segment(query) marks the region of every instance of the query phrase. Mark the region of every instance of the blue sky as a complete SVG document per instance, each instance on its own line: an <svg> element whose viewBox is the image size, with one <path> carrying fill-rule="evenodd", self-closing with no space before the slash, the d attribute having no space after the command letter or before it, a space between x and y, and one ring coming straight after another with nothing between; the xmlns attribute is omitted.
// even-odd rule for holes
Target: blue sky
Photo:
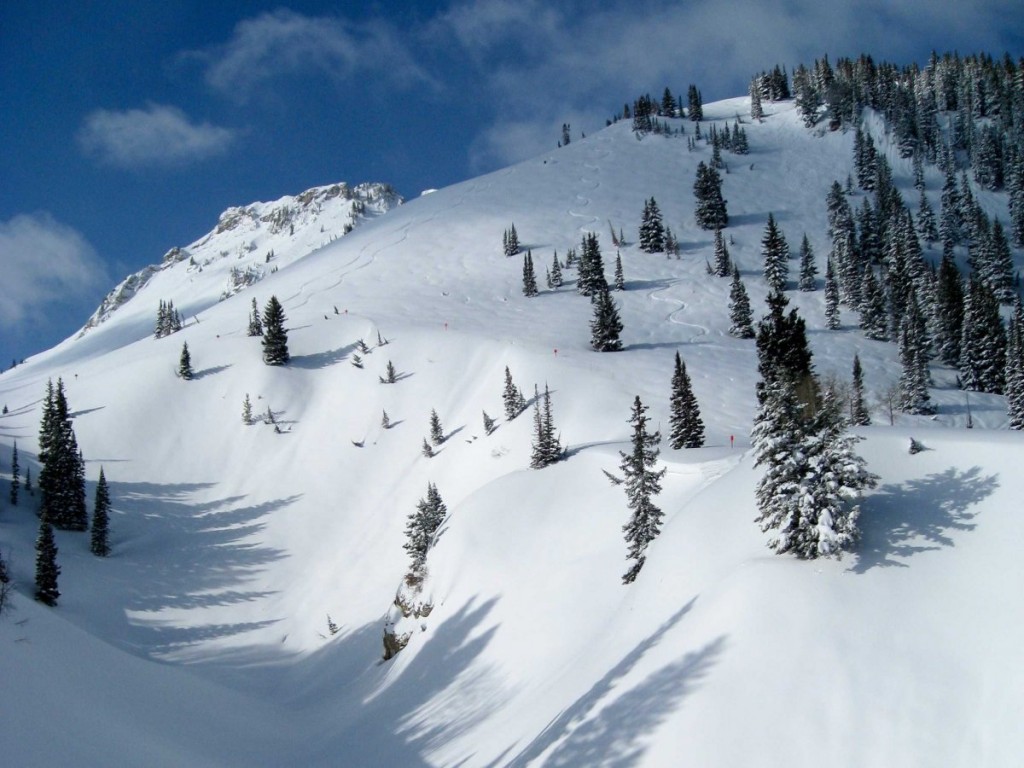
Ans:
<svg viewBox="0 0 1024 768"><path fill-rule="evenodd" d="M452 2L153 2L11 0L0 5L0 367L53 345L78 329L108 290L124 276L208 232L225 207L270 199L334 181L391 183L407 198L505 165L554 146L563 122L590 133L640 92L682 91L695 82L707 101L745 93L751 74L766 68L865 52L897 63L925 60L931 50L1024 55L1024 8L1003 0L856 2L834 0L565 2L554 0L456 0Z"/></svg>

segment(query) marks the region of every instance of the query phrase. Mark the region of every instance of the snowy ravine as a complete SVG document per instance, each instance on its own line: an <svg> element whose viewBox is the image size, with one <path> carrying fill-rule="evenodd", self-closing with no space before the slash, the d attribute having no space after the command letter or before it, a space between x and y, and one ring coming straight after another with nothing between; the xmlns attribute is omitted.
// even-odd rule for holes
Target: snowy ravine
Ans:
<svg viewBox="0 0 1024 768"><path fill-rule="evenodd" d="M31 600L37 522L30 497L12 509L0 493L0 540L17 588L9 611L0 621L0 753L9 765L676 766L1010 766L1023 754L1024 671L1018 663L1022 608L1022 436L1007 430L1004 397L971 393L972 431L952 370L934 366L936 417L889 416L877 405L859 449L881 481L862 506L862 543L842 560L803 561L770 553L756 522L750 432L757 372L754 342L727 336L729 280L706 275L714 236L694 226L693 179L710 146L688 151L685 137L634 136L626 120L530 161L426 195L363 222L342 238L343 216L291 251L260 241L253 258L274 247L280 269L222 299L236 250L198 271L186 256L153 271L106 320L0 376L0 473L8 473L13 442L35 478L38 428L47 379L63 377L92 491L102 465L112 494L112 557L93 558L86 534L58 532L61 599L52 610ZM766 291L758 246L771 211L794 252L806 231L824 274L827 188L852 171L852 133L805 130L791 103L765 104L766 120L752 125L746 98L705 105L705 128L744 116L750 155L724 154L731 248L759 318ZM706 426L707 447L675 452L662 440L664 527L635 583L624 587L626 499L601 471L617 474L637 394L665 436L674 351L684 357ZM609 229L624 231L625 291L612 293L623 319L623 352L602 354L589 350L591 306L570 283L554 292L543 288L543 270L592 230L599 235L609 279L615 255ZM434 605L397 658L382 662L384 622L408 566L403 528L432 481L449 509L428 562L423 597ZM787 293L807 322L816 371L848 379L856 351L873 400L900 375L896 345L866 340L845 307L840 331L825 331L821 285L814 293ZM506 423L501 398L505 366L527 396L550 386L555 424L570 457L544 470L529 470L532 410ZM273 293L287 314L291 365L269 368L245 327L253 298L262 307ZM653 196L683 246L679 260L639 252L635 244L644 201ZM502 256L501 233L513 224L540 273L540 296L521 295L522 258ZM159 301L172 300L187 322L176 335L152 338ZM889 155L898 186L913 193L911 171L876 123L875 144ZM420 450L434 408L449 438L427 459ZM257 416L271 409L279 426L241 423L246 393ZM185 340L197 374L191 382L173 375ZM982 193L979 201L1005 219L1005 195ZM937 210L941 176L930 167L927 192ZM493 435L483 433L482 410L498 420ZM398 373L395 384L379 383L390 360ZM360 338L372 349L352 366ZM928 450L908 455L911 435Z"/></svg>

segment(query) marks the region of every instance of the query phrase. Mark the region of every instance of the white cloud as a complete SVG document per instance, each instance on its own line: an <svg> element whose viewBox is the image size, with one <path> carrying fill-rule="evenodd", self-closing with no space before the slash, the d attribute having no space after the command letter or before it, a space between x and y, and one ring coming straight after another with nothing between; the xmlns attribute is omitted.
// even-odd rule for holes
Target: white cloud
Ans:
<svg viewBox="0 0 1024 768"><path fill-rule="evenodd" d="M47 315L57 303L64 306L89 298L108 281L106 270L94 250L78 231L57 221L49 213L17 214L7 222L0 222L0 272L4 276L0 293L0 322L6 326L17 326L29 322L47 322Z"/></svg>
<svg viewBox="0 0 1024 768"><path fill-rule="evenodd" d="M236 137L233 131L206 123L194 123L180 110L170 106L151 104L144 109L132 109L123 111L97 110L87 116L78 135L79 144L86 153L102 162L124 168L133 168L159 166L166 167L183 165L224 153Z"/></svg>
<svg viewBox="0 0 1024 768"><path fill-rule="evenodd" d="M326 76L337 82L343 82L364 73L382 76L399 85L436 84L416 62L394 27L379 21L356 24L337 17L311 17L282 9L238 22L228 43L204 51L188 53L186 57L199 59L206 64L205 78L209 87L244 102L265 82L284 75L305 75Z"/></svg>

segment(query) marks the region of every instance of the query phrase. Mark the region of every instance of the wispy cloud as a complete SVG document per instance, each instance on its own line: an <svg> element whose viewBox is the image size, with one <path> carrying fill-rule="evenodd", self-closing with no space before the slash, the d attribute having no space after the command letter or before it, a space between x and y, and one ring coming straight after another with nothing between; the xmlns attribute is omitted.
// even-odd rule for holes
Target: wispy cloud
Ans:
<svg viewBox="0 0 1024 768"><path fill-rule="evenodd" d="M108 282L107 271L92 247L78 231L57 221L49 213L17 214L7 222L0 222L0 263L3 273L3 288L0 292L0 324L16 327L28 322L47 322L48 309L58 302L64 306L87 299Z"/></svg>
<svg viewBox="0 0 1024 768"><path fill-rule="evenodd" d="M96 110L87 116L78 134L78 142L85 153L103 163L125 168L166 167L185 165L224 153L235 139L235 133L229 129L205 123L194 123L180 110L171 106L151 104L144 109L131 109L122 111Z"/></svg>
<svg viewBox="0 0 1024 768"><path fill-rule="evenodd" d="M185 54L188 58L198 59L206 65L205 80L210 87L241 102L249 99L258 88L267 82L285 76L304 75L325 76L336 82L344 82L368 72L400 86L436 85L435 81L416 61L411 51L394 26L382 21L355 23L339 17L310 17L288 10L278 10L238 22L231 38L222 45Z"/></svg>

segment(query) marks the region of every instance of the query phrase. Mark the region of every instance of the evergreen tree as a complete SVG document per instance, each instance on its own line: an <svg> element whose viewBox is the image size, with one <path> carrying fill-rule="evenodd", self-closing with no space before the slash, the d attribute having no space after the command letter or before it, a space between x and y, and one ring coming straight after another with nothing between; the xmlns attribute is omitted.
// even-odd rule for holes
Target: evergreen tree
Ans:
<svg viewBox="0 0 1024 768"><path fill-rule="evenodd" d="M397 380L397 373L392 361L388 360L386 367L386 371L384 376L379 378L380 382L386 384L394 384Z"/></svg>
<svg viewBox="0 0 1024 768"><path fill-rule="evenodd" d="M770 213L761 244L761 250L764 263L764 269L765 277L771 290L775 292L781 292L785 290L788 273L789 248L784 236L776 224L773 214Z"/></svg>
<svg viewBox="0 0 1024 768"><path fill-rule="evenodd" d="M910 303L909 310L902 323L899 338L899 346L901 366L901 375L899 381L899 398L900 408L903 412L915 414L934 414L934 407L931 403L928 388L927 344L924 319L916 300L912 297Z"/></svg>
<svg viewBox="0 0 1024 768"><path fill-rule="evenodd" d="M813 251L810 245L808 237L805 232L802 240L799 254L800 260L798 288L802 291L814 291L816 287L816 279L817 269L815 264Z"/></svg>
<svg viewBox="0 0 1024 768"><path fill-rule="evenodd" d="M706 230L725 229L728 225L728 217L726 204L721 191L722 182L717 170L701 161L698 165L694 187L696 205L695 214L697 225Z"/></svg>
<svg viewBox="0 0 1024 768"><path fill-rule="evenodd" d="M641 250L650 253L663 252L665 235L661 213L655 200L652 196L645 204L639 231L639 246Z"/></svg>
<svg viewBox="0 0 1024 768"><path fill-rule="evenodd" d="M578 272L577 289L581 295L592 297L601 292L607 290L607 283L604 273L603 261L597 235L591 232L583 236Z"/></svg>
<svg viewBox="0 0 1024 768"><path fill-rule="evenodd" d="M856 426L865 426L870 424L870 417L865 402L863 372L859 357L856 353L853 361L851 393L850 400L851 423Z"/></svg>
<svg viewBox="0 0 1024 768"><path fill-rule="evenodd" d="M886 300L884 288L876 278L873 269L869 268L864 271L863 279L864 283L861 291L862 299L860 306L860 327L868 339L884 341L889 339L886 306Z"/></svg>
<svg viewBox="0 0 1024 768"><path fill-rule="evenodd" d="M590 324L591 334L591 347L595 350L601 352L620 351L622 347L620 336L623 326L617 309L606 286L594 297L594 311L593 318Z"/></svg>
<svg viewBox="0 0 1024 768"><path fill-rule="evenodd" d="M646 408L637 395L634 402L630 422L633 428L632 449L628 454L620 451L621 462L628 507L632 512L630 520L623 528L628 550L627 560L632 560L633 564L623 577L623 584L633 583L645 562L647 546L659 535L663 512L651 501L661 490L661 481L667 469L654 470L659 454L658 445L661 435L656 431L648 435L647 426Z"/></svg>
<svg viewBox="0 0 1024 768"><path fill-rule="evenodd" d="M690 378L678 350L675 355L675 366L671 384L670 413L670 445L674 449L703 447L704 443L704 425L700 415L698 404L693 392Z"/></svg>
<svg viewBox="0 0 1024 768"><path fill-rule="evenodd" d="M90 549L93 554L100 557L105 557L110 554L109 535L109 515L110 503L109 492L103 468L101 467L95 493L91 533Z"/></svg>
<svg viewBox="0 0 1024 768"><path fill-rule="evenodd" d="M511 421L517 417L526 407L527 403L520 388L514 384L509 368L506 365L503 395L503 402L506 421Z"/></svg>
<svg viewBox="0 0 1024 768"><path fill-rule="evenodd" d="M406 543L402 546L409 554L412 562L410 572L418 577L422 577L428 551L433 546L435 534L447 515L447 509L434 483L428 483L427 496L417 503L415 512L409 515L406 530Z"/></svg>
<svg viewBox="0 0 1024 768"><path fill-rule="evenodd" d="M538 469L548 466L560 460L563 456L564 451L554 429L550 393L547 384L542 398L535 387L534 410L534 435L531 452L531 468Z"/></svg>
<svg viewBox="0 0 1024 768"><path fill-rule="evenodd" d="M959 365L965 301L962 277L950 253L945 253L941 260L938 272L934 310L935 344L940 361L946 365L955 366Z"/></svg>
<svg viewBox="0 0 1024 768"><path fill-rule="evenodd" d="M185 380L191 380L195 376L191 364L191 356L186 342L184 341L180 356L177 373L179 377Z"/></svg>
<svg viewBox="0 0 1024 768"><path fill-rule="evenodd" d="M390 429L392 425L387 411L382 409L381 428L385 430Z"/></svg>
<svg viewBox="0 0 1024 768"><path fill-rule="evenodd" d="M36 544L35 599L49 606L55 606L60 595L58 587L58 577L61 571L56 559L58 551L55 541L53 529L45 517L41 522Z"/></svg>
<svg viewBox="0 0 1024 768"><path fill-rule="evenodd" d="M964 389L990 393L1001 394L1003 390L1006 353L1006 337L999 311L998 299L986 285L972 276L966 295L961 344L961 353L959 365L961 382Z"/></svg>
<svg viewBox="0 0 1024 768"><path fill-rule="evenodd" d="M732 265L729 252L724 239L721 229L716 229L714 239L714 265L713 270L715 275L719 277L728 277L732 271Z"/></svg>
<svg viewBox="0 0 1024 768"><path fill-rule="evenodd" d="M433 448L426 438L424 438L421 449L422 455L427 458L431 458L435 456L435 452Z"/></svg>
<svg viewBox="0 0 1024 768"><path fill-rule="evenodd" d="M691 121L699 122L703 119L702 102L701 94L695 85L691 84L688 88L688 116Z"/></svg>
<svg viewBox="0 0 1024 768"><path fill-rule="evenodd" d="M440 420L436 410L432 409L429 422L430 436L431 442L435 445L441 445L445 440L445 438Z"/></svg>
<svg viewBox="0 0 1024 768"><path fill-rule="evenodd" d="M738 338L745 339L754 338L755 334L753 327L753 314L749 298L740 276L738 268L734 264L733 268L729 307L731 325L729 330L729 334Z"/></svg>
<svg viewBox="0 0 1024 768"><path fill-rule="evenodd" d="M756 342L758 357L758 369L762 382L769 383L781 378L790 380L799 399L805 409L812 413L817 409L818 401L817 383L813 373L812 356L806 337L805 321L799 317L795 309L785 314L788 299L780 292L772 292L766 299L769 309L768 313L759 321ZM764 386L759 384L759 396Z"/></svg>
<svg viewBox="0 0 1024 768"><path fill-rule="evenodd" d="M839 306L840 302L840 297L838 281L836 277L834 263L830 258L827 263L825 286L824 290L825 306L826 327L830 330L837 330L841 327Z"/></svg>
<svg viewBox="0 0 1024 768"><path fill-rule="evenodd" d="M621 254L617 251L616 256L614 275L614 285L615 289L621 291L625 290L624 275Z"/></svg>
<svg viewBox="0 0 1024 768"><path fill-rule="evenodd" d="M11 469L11 481L9 498L12 506L17 506L20 486L20 470L17 446L17 441L14 441L12 450Z"/></svg>
<svg viewBox="0 0 1024 768"><path fill-rule="evenodd" d="M263 344L263 360L268 365L287 365L290 359L287 343L287 332L284 325L286 319L282 306L276 297L272 295L265 307L263 321L264 327Z"/></svg>
<svg viewBox="0 0 1024 768"><path fill-rule="evenodd" d="M251 337L263 336L263 325L255 296L253 297L250 317L247 331L247 335Z"/></svg>
<svg viewBox="0 0 1024 768"><path fill-rule="evenodd" d="M934 212L923 189L920 193L917 221L917 227L919 235L929 246L940 239L939 233Z"/></svg>
<svg viewBox="0 0 1024 768"><path fill-rule="evenodd" d="M791 552L802 559L838 555L857 541L859 508L855 503L864 488L874 486L877 478L866 471L864 461L853 452L858 438L844 433L844 425L835 399L828 395L815 416L809 417L802 407L791 378L784 377L763 383L762 398L752 434L757 466L765 467L757 486L758 521L763 531L771 533L767 544L778 553Z"/></svg>
<svg viewBox="0 0 1024 768"><path fill-rule="evenodd" d="M242 420L245 425L251 425L253 422L252 405L248 393L246 393L243 402Z"/></svg>
<svg viewBox="0 0 1024 768"><path fill-rule="evenodd" d="M763 120L763 110L761 100L761 92L760 77L755 77L751 82L749 91L750 99L750 115L752 120L759 123Z"/></svg>
<svg viewBox="0 0 1024 768"><path fill-rule="evenodd" d="M511 257L516 255L520 252L521 248L516 230L513 223L510 229L505 231L503 238L503 249L506 257Z"/></svg>
<svg viewBox="0 0 1024 768"><path fill-rule="evenodd" d="M1006 394L1009 428L1015 430L1024 430L1024 312L1018 300L1014 315L1011 319L1008 333L1004 379L1004 393Z"/></svg>
<svg viewBox="0 0 1024 768"><path fill-rule="evenodd" d="M496 427L494 419L487 414L486 411L482 411L483 423L483 427L486 435L492 434Z"/></svg>
<svg viewBox="0 0 1024 768"><path fill-rule="evenodd" d="M562 286L564 280L560 263L558 257L557 252L554 252L553 261L550 271L551 281L552 288L557 288Z"/></svg>
<svg viewBox="0 0 1024 768"><path fill-rule="evenodd" d="M41 495L41 516L56 527L71 530L87 530L88 524L85 496L84 466L70 418L68 406L62 380L58 378L57 387L48 381L39 438L39 458L41 465L39 480Z"/></svg>
<svg viewBox="0 0 1024 768"><path fill-rule="evenodd" d="M523 268L523 294L527 297L535 297L539 294L534 268L532 257L532 253L529 249L524 257Z"/></svg>

